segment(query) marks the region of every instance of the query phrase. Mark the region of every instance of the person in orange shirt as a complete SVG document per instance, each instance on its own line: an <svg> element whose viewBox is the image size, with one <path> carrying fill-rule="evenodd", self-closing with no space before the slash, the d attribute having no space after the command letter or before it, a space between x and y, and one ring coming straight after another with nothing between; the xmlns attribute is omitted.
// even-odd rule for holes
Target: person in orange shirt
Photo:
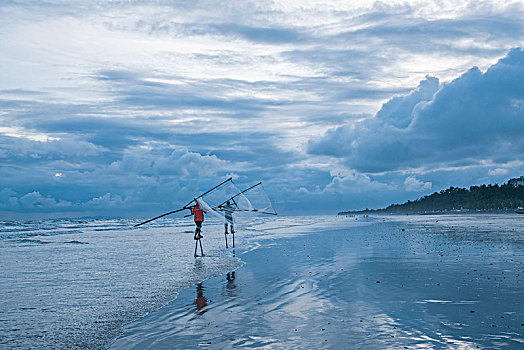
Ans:
<svg viewBox="0 0 524 350"><path fill-rule="evenodd" d="M196 205L191 208L191 212L194 216L194 220L196 225L196 228L194 238L196 240L198 240L203 237L201 233L202 224L204 220L204 213L208 213L205 210L201 209L201 208L197 201L195 201Z"/></svg>

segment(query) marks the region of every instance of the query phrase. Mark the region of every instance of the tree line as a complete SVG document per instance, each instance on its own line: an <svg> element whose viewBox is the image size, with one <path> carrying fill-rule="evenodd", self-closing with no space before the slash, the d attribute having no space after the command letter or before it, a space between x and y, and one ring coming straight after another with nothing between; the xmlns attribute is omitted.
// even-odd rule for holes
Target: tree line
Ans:
<svg viewBox="0 0 524 350"><path fill-rule="evenodd" d="M383 209L340 212L339 215L343 215L359 213L381 212L394 213L412 213L462 211L495 211L510 210L520 207L524 207L524 186L515 186L508 183L499 186L498 184L492 185L471 186L469 189L465 188L451 187L445 190L424 196L414 201L408 201L402 204L393 204Z"/></svg>

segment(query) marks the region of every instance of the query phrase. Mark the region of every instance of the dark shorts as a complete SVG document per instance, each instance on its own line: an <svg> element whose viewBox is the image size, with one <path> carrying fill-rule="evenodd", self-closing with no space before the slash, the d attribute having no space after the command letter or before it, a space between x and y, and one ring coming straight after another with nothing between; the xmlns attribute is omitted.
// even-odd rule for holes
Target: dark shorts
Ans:
<svg viewBox="0 0 524 350"><path fill-rule="evenodd" d="M203 227L202 226L202 221L195 221L196 226L199 228Z"/></svg>

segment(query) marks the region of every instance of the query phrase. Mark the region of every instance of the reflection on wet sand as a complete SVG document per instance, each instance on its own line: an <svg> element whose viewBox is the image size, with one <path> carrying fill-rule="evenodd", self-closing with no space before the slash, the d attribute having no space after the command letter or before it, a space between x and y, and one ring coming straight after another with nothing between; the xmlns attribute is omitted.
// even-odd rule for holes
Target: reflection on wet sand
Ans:
<svg viewBox="0 0 524 350"><path fill-rule="evenodd" d="M208 300L207 299L204 295L204 288L202 284L203 283L198 283L196 287L197 296L196 299L193 304L194 304L196 309L199 313L201 315L202 315L208 311L207 309L203 310L208 304Z"/></svg>
<svg viewBox="0 0 524 350"><path fill-rule="evenodd" d="M235 278L235 271L231 272L226 274L227 286L228 289L232 289L236 288L236 286L234 282Z"/></svg>
<svg viewBox="0 0 524 350"><path fill-rule="evenodd" d="M226 282L225 288L223 294L229 297L233 297L237 295L237 290L236 292L237 286L235 280L236 276L235 275L235 271L232 272L228 273L227 272L226 278L227 284Z"/></svg>
<svg viewBox="0 0 524 350"><path fill-rule="evenodd" d="M197 301L194 301L194 288L181 292L175 302L142 320L128 326L127 332L120 338L122 346L114 348L128 349L130 343L136 342L138 348L143 348L144 339L155 345L155 349L167 348L194 348L195 343L208 349L239 348L298 348L343 349L348 348L375 349L420 348L466 349L475 348L521 348L524 335L521 317L524 310L521 302L524 231L509 217L492 217L484 224L480 218L447 218L453 225L432 225L437 219L419 218L413 222L376 222L366 226L314 233L275 241L270 245L241 255L246 264L236 271L207 280L205 294L213 301L205 299L202 285L197 286ZM445 218L441 216L437 218L441 224Z"/></svg>

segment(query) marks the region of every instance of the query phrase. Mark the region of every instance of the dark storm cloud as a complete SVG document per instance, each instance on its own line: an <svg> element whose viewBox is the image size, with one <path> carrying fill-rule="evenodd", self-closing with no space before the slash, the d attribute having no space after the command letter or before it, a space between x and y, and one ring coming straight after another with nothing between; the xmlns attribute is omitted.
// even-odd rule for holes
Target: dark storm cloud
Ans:
<svg viewBox="0 0 524 350"><path fill-rule="evenodd" d="M524 64L524 50L515 49L484 73L474 68L448 84L444 84L439 90L432 94L436 87L435 82L430 78L423 82L417 90L404 97L396 98L385 104L375 117L356 123L329 130L322 138L310 142L309 152L313 154L325 154L343 158L350 167L359 171L371 173L413 168L427 168L449 166L460 167L490 160L501 162L522 158L524 147Z"/></svg>

